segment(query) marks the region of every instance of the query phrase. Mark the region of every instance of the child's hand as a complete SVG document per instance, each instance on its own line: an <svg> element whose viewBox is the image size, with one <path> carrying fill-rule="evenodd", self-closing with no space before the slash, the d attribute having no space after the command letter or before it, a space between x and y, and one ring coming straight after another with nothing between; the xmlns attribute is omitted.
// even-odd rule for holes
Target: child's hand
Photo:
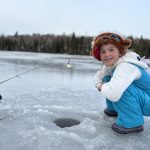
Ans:
<svg viewBox="0 0 150 150"><path fill-rule="evenodd" d="M101 83L100 83L98 85L97 83L97 88L100 92L103 84Z"/></svg>

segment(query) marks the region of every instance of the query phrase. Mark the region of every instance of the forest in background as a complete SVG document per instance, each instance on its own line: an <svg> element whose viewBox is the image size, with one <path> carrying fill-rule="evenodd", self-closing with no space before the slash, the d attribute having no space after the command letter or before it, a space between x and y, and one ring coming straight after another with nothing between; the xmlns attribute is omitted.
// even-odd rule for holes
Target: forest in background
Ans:
<svg viewBox="0 0 150 150"><path fill-rule="evenodd" d="M93 38L92 36L76 36L75 32L70 35L64 35L66 34L61 35L49 34L40 35L42 34L37 34L27 35L29 34L23 35L19 35L17 31L15 34L10 36L10 35L4 36L6 35L0 35L0 50L15 51L21 51L34 52L53 53L65 54L80 55L90 55L91 46L91 42ZM141 36L140 38L134 38L131 36L130 36L126 38L128 38L132 40L132 44L131 49L136 52L142 56L146 56L146 58L150 58L150 41L149 39L145 39Z"/></svg>

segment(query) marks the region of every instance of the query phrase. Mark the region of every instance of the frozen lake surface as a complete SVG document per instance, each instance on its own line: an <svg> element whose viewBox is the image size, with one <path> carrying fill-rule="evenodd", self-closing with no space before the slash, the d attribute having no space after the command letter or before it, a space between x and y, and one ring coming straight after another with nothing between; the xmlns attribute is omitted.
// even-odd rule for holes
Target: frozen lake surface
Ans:
<svg viewBox="0 0 150 150"><path fill-rule="evenodd" d="M40 68L4 83L0 85L0 91L3 97L3 101L0 104L0 150L136 150L147 150L150 146L150 118L145 117L144 132L136 134L135 133L127 135L121 135L111 130L111 124L115 122L115 118L110 118L104 115L103 111L105 107L105 100L103 99L95 88L93 82L93 77L100 65L92 58L88 56L79 56L61 55L18 52L4 52L0 51L0 82L8 78L39 66ZM58 119L63 119L61 123L67 119L73 119L67 123L71 123L75 120L77 124L73 126L64 128L59 127L54 123ZM69 57L70 59L71 68L66 68Z"/></svg>

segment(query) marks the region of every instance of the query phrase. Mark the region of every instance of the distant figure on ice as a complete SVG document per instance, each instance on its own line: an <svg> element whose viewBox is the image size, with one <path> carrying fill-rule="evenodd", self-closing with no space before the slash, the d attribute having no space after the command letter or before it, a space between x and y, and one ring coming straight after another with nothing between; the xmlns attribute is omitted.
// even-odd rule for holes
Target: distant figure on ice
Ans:
<svg viewBox="0 0 150 150"><path fill-rule="evenodd" d="M117 34L113 33L109 33L105 32L95 37L92 43L92 48L91 52L92 56L98 60L98 61L102 61L102 66L95 76L95 86L102 94L106 99L107 108L104 111L105 114L109 116L117 116L116 123L112 124L112 129L119 133L124 134L136 132L140 132L144 130L143 126L144 122L143 116L150 116L150 74L147 72L148 68L147 64L142 61L139 55L134 52L128 50L131 44L131 40L124 38Z"/></svg>

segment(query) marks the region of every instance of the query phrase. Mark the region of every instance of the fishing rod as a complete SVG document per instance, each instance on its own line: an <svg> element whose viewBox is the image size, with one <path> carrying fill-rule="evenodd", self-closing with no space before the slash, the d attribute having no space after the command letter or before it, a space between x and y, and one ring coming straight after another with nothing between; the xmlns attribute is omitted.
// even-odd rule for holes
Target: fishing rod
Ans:
<svg viewBox="0 0 150 150"><path fill-rule="evenodd" d="M41 67L36 67L31 69L16 75L9 78L0 82L0 84L2 84L10 80L20 76L27 73L37 69Z"/></svg>
<svg viewBox="0 0 150 150"><path fill-rule="evenodd" d="M27 73L37 69L41 67L36 67L31 69L16 75L9 78L0 82L0 84L2 84L10 80L20 76ZM0 96L0 102L1 104L2 97L1 93Z"/></svg>

